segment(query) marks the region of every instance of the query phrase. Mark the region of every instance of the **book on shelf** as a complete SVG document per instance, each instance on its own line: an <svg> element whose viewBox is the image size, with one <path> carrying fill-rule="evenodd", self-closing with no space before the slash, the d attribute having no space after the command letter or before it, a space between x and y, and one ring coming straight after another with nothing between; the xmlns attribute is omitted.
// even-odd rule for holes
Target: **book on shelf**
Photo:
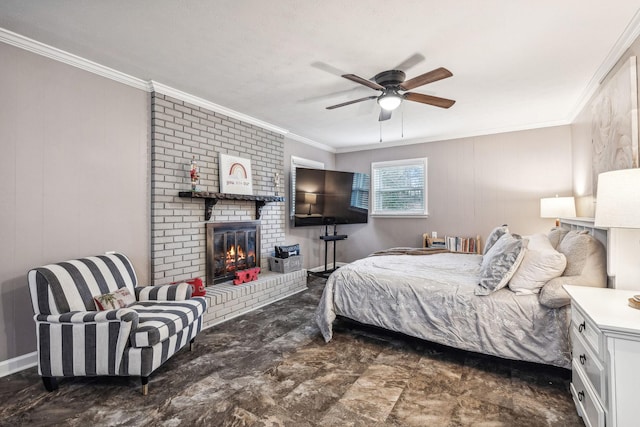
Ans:
<svg viewBox="0 0 640 427"><path fill-rule="evenodd" d="M475 238L469 237L447 236L445 238L445 244L447 249L452 252L471 253L475 254L480 252L480 237L476 236Z"/></svg>
<svg viewBox="0 0 640 427"><path fill-rule="evenodd" d="M469 237L446 236L443 238L433 238L429 233L423 233L423 248L442 248L452 252L469 253L480 254L480 237L479 235L474 238Z"/></svg>

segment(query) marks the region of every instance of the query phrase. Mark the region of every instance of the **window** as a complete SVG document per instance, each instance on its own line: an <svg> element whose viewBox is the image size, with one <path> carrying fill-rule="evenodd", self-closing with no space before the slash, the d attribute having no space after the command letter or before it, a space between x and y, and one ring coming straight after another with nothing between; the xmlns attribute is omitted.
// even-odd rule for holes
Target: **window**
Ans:
<svg viewBox="0 0 640 427"><path fill-rule="evenodd" d="M427 201L427 158L418 158L394 161L378 162L372 163L372 215L385 216L428 216Z"/></svg>
<svg viewBox="0 0 640 427"><path fill-rule="evenodd" d="M324 169L324 163L294 156L291 156L291 166L290 171L291 177L290 198L291 202L290 211L290 217L293 218L295 217L295 206L296 202L295 198L296 178L296 168L301 167L301 168Z"/></svg>

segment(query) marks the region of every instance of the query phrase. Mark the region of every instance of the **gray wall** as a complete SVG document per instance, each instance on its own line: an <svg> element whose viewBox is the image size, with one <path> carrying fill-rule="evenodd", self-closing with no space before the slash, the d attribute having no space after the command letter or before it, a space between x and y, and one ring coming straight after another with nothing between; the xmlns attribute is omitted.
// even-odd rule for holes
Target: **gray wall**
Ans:
<svg viewBox="0 0 640 427"><path fill-rule="evenodd" d="M118 249L131 257L141 283L148 283L150 278L150 215L149 94L61 63L0 43L0 244L0 362L35 351L35 335L26 280L27 269L43 264ZM370 162L425 156L429 157L429 219L371 218L369 224L341 226L340 232L349 233L349 239L338 244L338 260L348 262L380 249L393 246L419 246L422 232L437 231L441 234L482 235L483 241L492 226L505 222L515 231L525 234L548 229L553 220L538 218L539 197L576 194L579 198L578 216L592 216L593 206L590 189L580 190L591 181L589 113L587 105L573 125L350 153L334 154L285 138L283 163L285 194L289 200L290 155L321 161L330 169L370 172ZM288 222L288 202L285 206L285 243L301 243L307 269L323 264L324 244L318 239L320 228L292 228ZM615 68L630 56L640 54L640 43L637 39Z"/></svg>
<svg viewBox="0 0 640 427"><path fill-rule="evenodd" d="M556 127L444 141L349 153L336 154L336 169L370 173L370 162L424 157L428 157L428 218L382 218L370 217L368 224L339 226L339 231L350 236L338 246L338 261L349 262L362 257L376 250L397 246L421 246L422 233L436 231L440 235L481 236L482 243L493 227L507 222L514 233L525 234L547 231L553 224L553 220L539 218L539 198L572 195L571 146L571 126Z"/></svg>
<svg viewBox="0 0 640 427"><path fill-rule="evenodd" d="M28 291L26 275L29 269L47 263L114 250L127 254L133 260L140 283L147 283L149 276L149 171L148 138L149 94L96 75L5 44L0 43L0 180L0 333L0 361L4 361L36 350L33 313Z"/></svg>
<svg viewBox="0 0 640 427"><path fill-rule="evenodd" d="M335 161L336 155L331 153L285 137L284 154L284 176L286 201L285 225L286 223L285 234L286 232L285 240L286 244L300 243L305 268L312 268L324 266L324 242L318 239L322 232L321 227L293 227L292 223L289 216L291 207L291 156L294 156L317 161L324 163L325 169L335 169ZM332 262L332 257L330 253L329 262Z"/></svg>

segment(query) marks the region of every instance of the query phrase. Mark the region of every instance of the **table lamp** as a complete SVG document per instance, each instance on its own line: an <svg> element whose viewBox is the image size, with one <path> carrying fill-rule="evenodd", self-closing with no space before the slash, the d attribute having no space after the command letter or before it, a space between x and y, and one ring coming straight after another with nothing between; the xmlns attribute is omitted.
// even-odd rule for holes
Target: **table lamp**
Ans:
<svg viewBox="0 0 640 427"><path fill-rule="evenodd" d="M640 289L640 261L637 254L640 250L640 169L634 168L606 172L598 175L597 195L594 226L600 228L608 228L607 263L608 274L614 279L614 288L633 289Z"/></svg>
<svg viewBox="0 0 640 427"><path fill-rule="evenodd" d="M560 224L559 218L572 218L576 217L575 201L573 197L560 197L556 196L551 198L540 198L540 218L556 218L555 224L557 228Z"/></svg>

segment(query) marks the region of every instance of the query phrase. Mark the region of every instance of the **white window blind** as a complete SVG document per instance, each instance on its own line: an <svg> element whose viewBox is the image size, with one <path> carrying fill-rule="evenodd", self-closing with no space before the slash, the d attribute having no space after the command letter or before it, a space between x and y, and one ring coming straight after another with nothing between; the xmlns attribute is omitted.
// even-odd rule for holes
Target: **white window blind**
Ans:
<svg viewBox="0 0 640 427"><path fill-rule="evenodd" d="M290 198L291 202L290 209L290 217L293 218L295 217L295 204L296 172L296 168L300 167L301 168L324 169L325 167L323 162L316 161L295 156L291 156L291 164L290 173L291 177Z"/></svg>
<svg viewBox="0 0 640 427"><path fill-rule="evenodd" d="M418 158L402 160L372 163L372 215L385 216L428 216L427 193L427 158Z"/></svg>

